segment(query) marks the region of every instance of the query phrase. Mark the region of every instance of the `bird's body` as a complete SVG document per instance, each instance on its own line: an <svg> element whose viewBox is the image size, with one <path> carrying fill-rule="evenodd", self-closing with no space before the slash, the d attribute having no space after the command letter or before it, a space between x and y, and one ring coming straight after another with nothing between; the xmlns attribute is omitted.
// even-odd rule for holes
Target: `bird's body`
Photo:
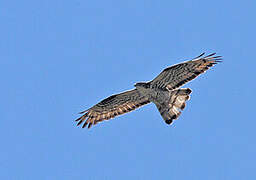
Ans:
<svg viewBox="0 0 256 180"><path fill-rule="evenodd" d="M150 83L139 83L135 84L136 89L138 90L140 94L144 96L151 102L158 103L162 103L164 102L166 98L168 98L169 94L168 96L168 90L166 89L159 89L159 87L156 91L156 89L151 87Z"/></svg>
<svg viewBox="0 0 256 180"><path fill-rule="evenodd" d="M189 96L192 91L188 88L178 88L187 82L193 79L205 71L218 62L220 62L220 56L213 57L214 53L207 56L203 57L204 53L194 59L169 67L164 70L154 79L152 81L136 83L135 85L135 89L111 96L105 99L84 112L80 112L85 114L77 119L79 125L84 122L85 122L82 127L86 127L88 124L88 128L95 124L99 122L113 118L118 115L131 111L135 109L151 102L155 104L159 111L162 117L167 124L171 124L174 120L178 118L182 111L185 107L185 103L189 98Z"/></svg>

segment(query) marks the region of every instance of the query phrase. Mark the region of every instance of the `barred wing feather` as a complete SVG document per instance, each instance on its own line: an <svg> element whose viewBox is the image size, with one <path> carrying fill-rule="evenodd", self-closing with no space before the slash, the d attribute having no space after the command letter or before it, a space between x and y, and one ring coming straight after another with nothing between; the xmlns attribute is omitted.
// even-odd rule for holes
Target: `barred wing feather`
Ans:
<svg viewBox="0 0 256 180"><path fill-rule="evenodd" d="M211 67L219 62L221 62L221 56L213 56L217 53L215 53L203 57L204 53L192 60L169 67L165 69L154 79L150 82L150 83L153 88L157 88L166 89L172 90L177 88L192 80L198 76L203 73Z"/></svg>
<svg viewBox="0 0 256 180"><path fill-rule="evenodd" d="M133 90L127 91L119 94L113 95L103 100L89 109L82 112L81 112L83 115L75 121L79 121L78 122L77 126L84 122L83 127L82 125L83 128L87 126L87 124L89 129L92 125L98 124L96 123L113 118L116 116L129 112L150 102L150 101L139 93L138 90L134 89Z"/></svg>

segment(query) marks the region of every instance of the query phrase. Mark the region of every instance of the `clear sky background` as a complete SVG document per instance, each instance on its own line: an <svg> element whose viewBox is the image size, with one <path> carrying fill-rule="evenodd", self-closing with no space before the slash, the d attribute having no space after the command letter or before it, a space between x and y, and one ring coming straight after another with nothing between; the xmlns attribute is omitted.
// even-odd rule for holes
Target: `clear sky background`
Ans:
<svg viewBox="0 0 256 180"><path fill-rule="evenodd" d="M71 1L51 0L38 1L32 0L0 1L0 28L0 80L1 84L0 95L0 135L1 139L0 158L0 179L11 180L53 180L86 179L90 180L117 179L127 180L134 179L221 180L252 180L256 179L255 166L256 157L255 130L256 125L255 110L255 61L256 0L234 1L217 0L213 1L168 1L137 0L123 1L112 0L106 1L89 1L75 0ZM75 119L79 117L77 113L88 108L110 95L133 88L135 82L151 80L166 67L196 57L203 52L209 53L216 52L224 57L224 61L190 83L185 85L193 90L191 98L179 119L171 126L165 124L155 106L151 104L127 114L97 125L88 130L76 126Z"/></svg>

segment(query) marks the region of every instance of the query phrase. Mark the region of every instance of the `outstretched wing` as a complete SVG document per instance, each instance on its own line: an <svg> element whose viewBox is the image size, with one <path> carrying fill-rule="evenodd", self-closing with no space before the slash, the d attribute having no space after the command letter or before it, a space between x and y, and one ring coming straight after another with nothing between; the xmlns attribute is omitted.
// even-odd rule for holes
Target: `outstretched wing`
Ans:
<svg viewBox="0 0 256 180"><path fill-rule="evenodd" d="M170 90L175 89L181 86L197 77L199 75L203 73L216 63L221 62L221 56L214 56L216 53L211 54L207 56L202 56L206 53L202 53L201 55L197 57L192 60L169 67L165 69L154 79L150 82L151 86L154 87L166 89L167 88Z"/></svg>
<svg viewBox="0 0 256 180"><path fill-rule="evenodd" d="M82 128L86 127L88 124L88 128L90 128L92 124L93 125L97 124L99 122L113 118L116 116L129 112L137 108L150 102L148 99L141 95L140 94L137 89L132 89L134 90L127 91L119 94L113 95L103 100L89 109L82 112L80 112L85 114L81 116L81 117L77 119L78 123L77 125L79 125L84 122Z"/></svg>

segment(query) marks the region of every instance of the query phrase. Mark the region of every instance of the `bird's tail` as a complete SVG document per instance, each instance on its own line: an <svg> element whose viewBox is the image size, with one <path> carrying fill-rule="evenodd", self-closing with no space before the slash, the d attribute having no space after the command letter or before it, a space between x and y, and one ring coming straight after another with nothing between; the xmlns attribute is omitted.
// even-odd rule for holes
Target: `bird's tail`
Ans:
<svg viewBox="0 0 256 180"><path fill-rule="evenodd" d="M173 120L177 119L180 115L182 110L184 109L186 105L186 101L189 100L190 96L189 96L192 91L191 89L187 88L184 88L180 89L174 90L170 92L170 98L168 104L168 106L157 106L158 109L161 115L167 124L171 124Z"/></svg>

